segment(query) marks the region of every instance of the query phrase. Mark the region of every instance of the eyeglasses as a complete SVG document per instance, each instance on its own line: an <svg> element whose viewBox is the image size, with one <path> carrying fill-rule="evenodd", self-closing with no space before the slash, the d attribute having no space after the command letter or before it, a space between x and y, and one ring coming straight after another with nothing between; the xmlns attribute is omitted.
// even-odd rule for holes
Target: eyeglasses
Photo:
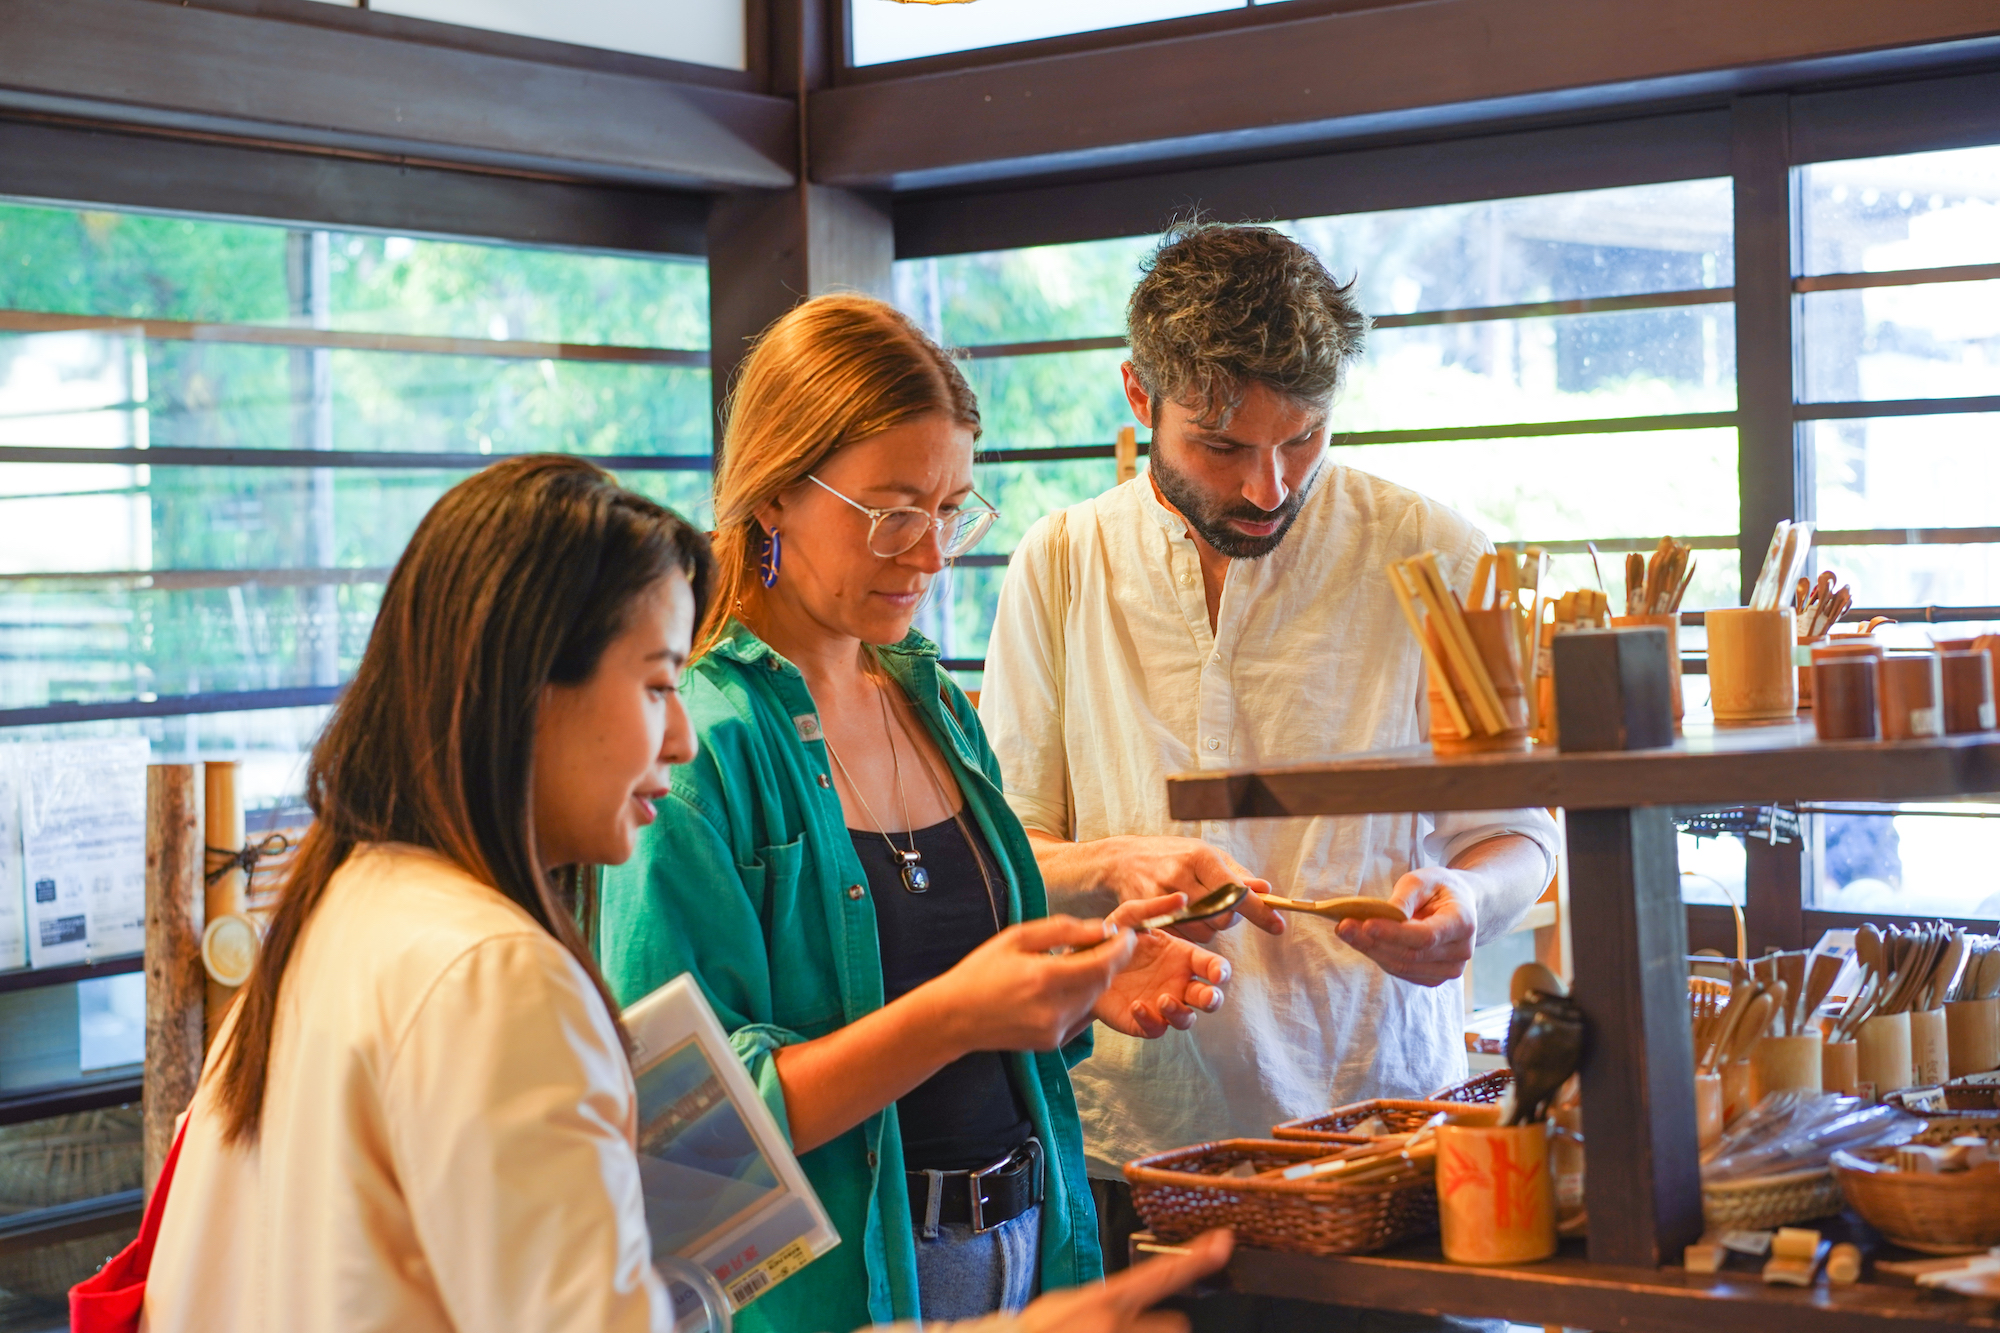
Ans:
<svg viewBox="0 0 2000 1333"><path fill-rule="evenodd" d="M879 557L888 558L903 554L918 545L929 532L936 531L941 555L951 560L970 550L987 532L1000 515L975 492L979 507L965 508L944 516L935 516L926 509L908 506L878 508L862 505L809 474L808 479L871 518L867 549Z"/></svg>

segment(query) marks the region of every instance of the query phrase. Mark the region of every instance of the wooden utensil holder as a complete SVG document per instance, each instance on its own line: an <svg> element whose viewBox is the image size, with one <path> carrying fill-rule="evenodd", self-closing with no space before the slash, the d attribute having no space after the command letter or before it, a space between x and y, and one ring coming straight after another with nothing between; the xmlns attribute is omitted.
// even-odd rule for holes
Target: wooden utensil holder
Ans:
<svg viewBox="0 0 2000 1333"><path fill-rule="evenodd" d="M1465 626L1498 696L1504 728L1500 733L1467 736L1460 733L1435 679L1427 690L1430 708L1432 749L1439 755L1515 751L1529 749L1528 711L1525 684L1526 675L1520 664L1514 612L1504 609L1462 611ZM1425 629L1434 657L1442 658L1436 626L1426 622ZM1469 719L1473 715L1471 701L1460 696L1460 708Z"/></svg>
<svg viewBox="0 0 2000 1333"><path fill-rule="evenodd" d="M1826 1042L1822 1048L1821 1086L1823 1091L1848 1095L1855 1095L1859 1081L1858 1066L1858 1044L1854 1041Z"/></svg>
<svg viewBox="0 0 2000 1333"><path fill-rule="evenodd" d="M1720 1138L1724 1128L1722 1076L1719 1072L1697 1073L1695 1080L1695 1098L1698 1146L1705 1150Z"/></svg>
<svg viewBox="0 0 2000 1333"><path fill-rule="evenodd" d="M1723 1123L1726 1128L1754 1105L1751 1095L1752 1072L1749 1060L1724 1063L1720 1068L1723 1102Z"/></svg>
<svg viewBox="0 0 2000 1333"><path fill-rule="evenodd" d="M1887 1093L1911 1085L1914 1077L1912 1057L1910 1014L1906 1012L1872 1017L1861 1023L1856 1033L1857 1055L1857 1094L1877 1102Z"/></svg>
<svg viewBox="0 0 2000 1333"><path fill-rule="evenodd" d="M1941 678L1944 734L1967 734L1996 729L1996 719L1992 658L1986 650L1969 649L1941 651L1937 654Z"/></svg>
<svg viewBox="0 0 2000 1333"><path fill-rule="evenodd" d="M1684 714L1682 671L1679 635L1680 617L1678 613L1614 616L1609 619L1613 628L1641 626L1655 626L1665 629L1668 634L1669 670L1672 716L1677 731L1682 725Z"/></svg>
<svg viewBox="0 0 2000 1333"><path fill-rule="evenodd" d="M1540 1122L1526 1125L1491 1127L1446 1124L1438 1127L1437 1182L1442 1250L1449 1261L1468 1264L1509 1264L1531 1262L1554 1254L1557 1243L1554 1189L1549 1160L1549 1124Z"/></svg>
<svg viewBox="0 0 2000 1333"><path fill-rule="evenodd" d="M1705 613L1709 650L1708 664L1712 711L1717 725L1741 725L1789 719L1797 713L1797 688L1793 657L1796 640L1794 614L1790 609L1764 610L1738 607L1711 610Z"/></svg>
<svg viewBox="0 0 2000 1333"><path fill-rule="evenodd" d="M1766 1037L1757 1042L1752 1052L1751 1096L1753 1105L1772 1092L1797 1091L1817 1093L1822 1090L1823 1066L1822 1042L1818 1032L1803 1035L1780 1037Z"/></svg>
<svg viewBox="0 0 2000 1333"><path fill-rule="evenodd" d="M1816 734L1822 740L1874 740L1880 737L1880 721L1877 697L1877 659L1873 654L1839 652L1817 649L1813 651L1812 677L1815 703L1812 712Z"/></svg>
<svg viewBox="0 0 2000 1333"><path fill-rule="evenodd" d="M1949 1076L1949 1052L1947 1022L1944 1010L1939 1008L1910 1012L1912 1080L1914 1086L1934 1086L1943 1084Z"/></svg>
<svg viewBox="0 0 2000 1333"><path fill-rule="evenodd" d="M1952 1002L1944 1006L1946 1025L1950 1077L1955 1078L1970 1074L1988 1072L2000 1067L2000 998Z"/></svg>

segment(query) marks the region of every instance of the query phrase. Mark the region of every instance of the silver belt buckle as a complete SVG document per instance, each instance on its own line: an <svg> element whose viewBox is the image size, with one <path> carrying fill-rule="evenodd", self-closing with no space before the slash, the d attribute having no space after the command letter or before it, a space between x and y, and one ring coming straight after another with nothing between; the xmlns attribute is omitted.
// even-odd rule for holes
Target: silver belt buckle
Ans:
<svg viewBox="0 0 2000 1333"><path fill-rule="evenodd" d="M1032 1198L1034 1203L1042 1202L1042 1149L1038 1138L1030 1137L1025 1144L989 1166L969 1173L969 1210L973 1235L984 1235L995 1228L985 1225L984 1205L987 1201L983 1191L983 1179L1005 1170L1026 1153L1034 1176L1032 1183Z"/></svg>

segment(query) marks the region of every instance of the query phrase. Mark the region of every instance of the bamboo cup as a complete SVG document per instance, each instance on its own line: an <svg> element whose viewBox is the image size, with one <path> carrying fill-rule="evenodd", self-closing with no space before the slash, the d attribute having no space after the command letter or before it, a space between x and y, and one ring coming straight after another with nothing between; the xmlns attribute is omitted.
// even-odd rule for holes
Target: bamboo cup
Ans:
<svg viewBox="0 0 2000 1333"><path fill-rule="evenodd" d="M1772 1092L1799 1091L1817 1093L1822 1090L1822 1042L1818 1033L1784 1037L1766 1037L1757 1042L1752 1051L1751 1097L1753 1105Z"/></svg>
<svg viewBox="0 0 2000 1333"><path fill-rule="evenodd" d="M1944 1006L1947 1032L1949 1077L1954 1078L1969 1074L1984 1073L2000 1067L2000 998L1952 1002Z"/></svg>
<svg viewBox="0 0 2000 1333"><path fill-rule="evenodd" d="M1825 650L1814 649L1811 669L1814 695L1813 717L1816 733L1821 740L1875 740L1881 733L1876 689L1877 659L1871 654L1835 652L1821 656Z"/></svg>
<svg viewBox="0 0 2000 1333"><path fill-rule="evenodd" d="M1610 616L1611 627L1657 626L1668 630L1668 644L1672 715L1677 729L1683 721L1682 667L1679 640L1680 617L1678 613Z"/></svg>
<svg viewBox="0 0 2000 1333"><path fill-rule="evenodd" d="M1949 1053L1947 1023L1943 1008L1910 1012L1913 1086L1934 1086L1943 1084L1949 1076Z"/></svg>
<svg viewBox="0 0 2000 1333"><path fill-rule="evenodd" d="M1713 715L1718 724L1743 724L1789 719L1797 712L1797 685L1794 665L1795 627L1792 609L1721 608L1705 614L1709 651L1708 667Z"/></svg>
<svg viewBox="0 0 2000 1333"><path fill-rule="evenodd" d="M1884 657L1878 668L1878 698L1883 740L1895 741L1943 735L1942 686L1938 658L1933 654Z"/></svg>
<svg viewBox="0 0 2000 1333"><path fill-rule="evenodd" d="M1695 1100L1699 1148L1705 1149L1720 1139L1723 1129L1723 1104L1722 1075L1716 1072L1697 1073L1695 1080Z"/></svg>
<svg viewBox="0 0 2000 1333"><path fill-rule="evenodd" d="M1877 1015L1862 1022L1857 1031L1857 1094L1877 1102L1888 1092L1911 1086L1913 1075L1910 1015L1906 1012L1885 1015Z"/></svg>
<svg viewBox="0 0 2000 1333"><path fill-rule="evenodd" d="M1724 1127L1732 1124L1755 1104L1751 1096L1752 1070L1748 1060L1725 1063L1721 1068Z"/></svg>
<svg viewBox="0 0 2000 1333"><path fill-rule="evenodd" d="M1995 729L1996 724L1992 659L1987 651L1969 649L1940 651L1938 655L1942 690L1943 722L1945 734L1965 734Z"/></svg>
<svg viewBox="0 0 2000 1333"><path fill-rule="evenodd" d="M1527 697L1525 691L1526 673L1521 669L1515 612L1504 609L1462 611L1467 632L1494 686L1505 727L1500 733L1467 737L1460 734L1435 681L1427 691L1431 709L1433 750L1440 754L1522 750L1529 746ZM1426 625L1426 633L1435 635L1435 626Z"/></svg>
<svg viewBox="0 0 2000 1333"><path fill-rule="evenodd" d="M1822 1050L1822 1065L1821 1082L1823 1091L1854 1096L1858 1086L1858 1044L1853 1041L1824 1043Z"/></svg>
<svg viewBox="0 0 2000 1333"><path fill-rule="evenodd" d="M1554 1253L1557 1245L1554 1190L1549 1161L1549 1124L1539 1122L1520 1126L1488 1127L1445 1124L1438 1128L1437 1174L1442 1250L1449 1261L1468 1264L1509 1264L1536 1261Z"/></svg>

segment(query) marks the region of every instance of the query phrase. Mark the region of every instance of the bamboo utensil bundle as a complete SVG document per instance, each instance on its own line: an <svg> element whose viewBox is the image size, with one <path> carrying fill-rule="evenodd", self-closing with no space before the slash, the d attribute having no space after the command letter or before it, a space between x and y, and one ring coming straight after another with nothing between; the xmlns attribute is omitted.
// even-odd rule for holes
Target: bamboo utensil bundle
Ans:
<svg viewBox="0 0 2000 1333"><path fill-rule="evenodd" d="M1808 557L1816 525L1809 521L1780 520L1775 528L1767 556L1751 594L1749 610L1779 610L1786 592L1791 590Z"/></svg>
<svg viewBox="0 0 2000 1333"><path fill-rule="evenodd" d="M1626 616L1669 614L1677 611L1693 575L1692 547L1664 535L1649 559L1637 552L1628 554L1626 562Z"/></svg>
<svg viewBox="0 0 2000 1333"><path fill-rule="evenodd" d="M1891 926L1885 934L1872 925L1863 925L1855 934L1856 955L1864 970L1863 982L1835 1022L1833 1040L1849 1040L1867 1018L1937 1007L1950 989L1967 951L1964 932L1941 921L1933 925L1902 928ZM2000 964L1995 964L1995 982L2000 985ZM1987 965L1981 962L1979 975L1983 977Z"/></svg>
<svg viewBox="0 0 2000 1333"><path fill-rule="evenodd" d="M2000 938L1989 936L1968 936L1966 940L1966 952L1963 969L1949 996L1953 1002L2000 998Z"/></svg>
<svg viewBox="0 0 2000 1333"><path fill-rule="evenodd" d="M1522 690L1517 628L1504 643L1512 660L1496 662L1483 653L1466 620L1467 607L1444 580L1434 550L1389 565L1391 588L1424 653L1429 681L1461 738L1498 737L1516 730L1501 700L1502 685L1509 694ZM1470 610L1508 610L1519 616L1517 600L1522 569L1495 555L1484 555L1475 572ZM1516 605L1490 606L1493 595L1511 579L1516 589ZM1502 563L1512 567L1494 581L1493 572ZM1496 668L1503 674L1498 684L1493 673ZM1539 586L1539 568L1533 581Z"/></svg>
<svg viewBox="0 0 2000 1333"><path fill-rule="evenodd" d="M1339 1183L1393 1184L1435 1171L1436 1129L1445 1121L1447 1113L1439 1111L1413 1133L1378 1136L1369 1143L1350 1146L1312 1160L1258 1173L1259 1177L1291 1181L1331 1179Z"/></svg>
<svg viewBox="0 0 2000 1333"><path fill-rule="evenodd" d="M1797 636L1800 643L1812 643L1824 638L1852 607L1852 588L1838 585L1835 572L1823 570L1816 584L1801 575L1797 580L1794 599L1794 608L1797 618Z"/></svg>

